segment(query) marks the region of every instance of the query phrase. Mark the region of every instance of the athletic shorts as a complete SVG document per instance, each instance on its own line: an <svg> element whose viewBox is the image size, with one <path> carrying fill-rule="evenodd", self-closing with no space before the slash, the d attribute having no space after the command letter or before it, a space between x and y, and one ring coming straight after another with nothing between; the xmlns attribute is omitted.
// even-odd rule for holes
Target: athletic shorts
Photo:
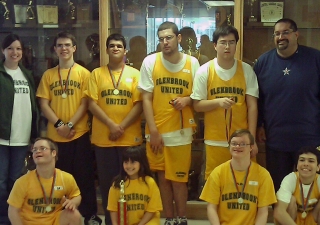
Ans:
<svg viewBox="0 0 320 225"><path fill-rule="evenodd" d="M166 179L178 182L188 182L188 175L191 163L191 144L184 145L180 146L165 146L163 149L163 153L158 153L157 155L153 153L149 142L147 142L146 147L147 151L147 155L151 170L156 171L165 171L165 177Z"/></svg>

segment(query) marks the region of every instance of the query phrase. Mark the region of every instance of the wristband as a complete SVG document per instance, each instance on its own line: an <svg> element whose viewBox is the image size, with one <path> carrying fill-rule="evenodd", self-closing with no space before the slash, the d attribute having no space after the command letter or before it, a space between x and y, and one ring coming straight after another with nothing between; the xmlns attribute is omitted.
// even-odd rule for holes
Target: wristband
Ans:
<svg viewBox="0 0 320 225"><path fill-rule="evenodd" d="M57 128L65 124L64 123L62 120L58 119L56 123L54 125L55 128Z"/></svg>

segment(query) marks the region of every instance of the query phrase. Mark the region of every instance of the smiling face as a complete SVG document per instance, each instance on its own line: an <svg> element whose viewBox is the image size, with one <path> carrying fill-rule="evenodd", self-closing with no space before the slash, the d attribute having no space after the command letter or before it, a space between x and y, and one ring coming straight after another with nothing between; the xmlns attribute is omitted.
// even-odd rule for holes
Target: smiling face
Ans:
<svg viewBox="0 0 320 225"><path fill-rule="evenodd" d="M9 46L2 50L3 55L4 53L5 61L8 63L12 65L14 64L18 65L18 64L22 57L22 46L20 42L20 41L17 40L13 42Z"/></svg>
<svg viewBox="0 0 320 225"><path fill-rule="evenodd" d="M274 43L278 51L278 52L285 51L292 51L296 50L298 42L298 32L293 30L290 26L290 23L280 22L281 23L277 23L274 28L274 36L273 34L274 39Z"/></svg>
<svg viewBox="0 0 320 225"><path fill-rule="evenodd" d="M54 49L59 59L64 61L73 60L73 54L76 50L76 46L74 45L73 44L71 39L69 38L58 38L54 47Z"/></svg>
<svg viewBox="0 0 320 225"><path fill-rule="evenodd" d="M299 156L297 166L297 170L299 173L300 178L304 184L304 182L305 180L307 184L308 183L314 179L314 175L315 176L317 171L319 171L319 166L316 155L315 155L312 153L304 153L300 155Z"/></svg>
<svg viewBox="0 0 320 225"><path fill-rule="evenodd" d="M129 161L124 161L123 164L124 171L125 171L129 178L129 179L133 180L134 179L138 179L139 176L140 164L138 161L131 161L131 159L127 160Z"/></svg>
<svg viewBox="0 0 320 225"><path fill-rule="evenodd" d="M236 137L233 137L230 142L230 152L233 158L237 159L249 157L250 159L250 153L252 149L252 147L250 144L250 140L248 135L246 134L244 134L244 135Z"/></svg>
<svg viewBox="0 0 320 225"><path fill-rule="evenodd" d="M110 40L110 41L107 47L107 53L109 56L109 60L112 62L119 62L123 60L125 55L126 55L126 50L124 46L122 41L120 40Z"/></svg>
<svg viewBox="0 0 320 225"><path fill-rule="evenodd" d="M39 140L35 142L33 148L33 159L36 165L54 163L55 161L56 154L56 150L52 150L46 140Z"/></svg>

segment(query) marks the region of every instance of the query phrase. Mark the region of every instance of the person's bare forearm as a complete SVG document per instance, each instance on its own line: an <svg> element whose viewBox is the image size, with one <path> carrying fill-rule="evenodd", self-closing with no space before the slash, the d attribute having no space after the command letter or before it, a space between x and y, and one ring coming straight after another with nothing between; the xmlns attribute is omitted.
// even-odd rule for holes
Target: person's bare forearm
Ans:
<svg viewBox="0 0 320 225"><path fill-rule="evenodd" d="M8 209L8 216L12 225L23 225L23 223L20 216L20 209L14 207L10 205Z"/></svg>
<svg viewBox="0 0 320 225"><path fill-rule="evenodd" d="M144 225L146 224L154 217L155 213L153 212L145 212L144 215L141 220L138 224L139 225Z"/></svg>
<svg viewBox="0 0 320 225"><path fill-rule="evenodd" d="M97 104L97 103L92 100L89 100L89 107L88 107L90 111L93 115L94 116L103 123L110 128L113 122L114 123L107 115Z"/></svg>
<svg viewBox="0 0 320 225"><path fill-rule="evenodd" d="M135 122L141 115L141 114L143 110L142 106L142 102L140 101L138 102L136 102L132 109L130 111L120 124L120 126L124 129L125 129Z"/></svg>

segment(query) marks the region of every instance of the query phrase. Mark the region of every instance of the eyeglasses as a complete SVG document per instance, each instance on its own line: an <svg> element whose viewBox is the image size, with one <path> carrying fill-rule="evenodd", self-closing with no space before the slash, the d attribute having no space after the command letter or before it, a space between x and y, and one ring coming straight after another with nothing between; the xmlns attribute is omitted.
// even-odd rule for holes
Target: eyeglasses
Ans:
<svg viewBox="0 0 320 225"><path fill-rule="evenodd" d="M65 43L67 44L57 44L56 47L59 48L63 48L63 47L67 49L71 48L72 47L74 46L70 43Z"/></svg>
<svg viewBox="0 0 320 225"><path fill-rule="evenodd" d="M165 37L159 37L158 41L161 42L161 43L165 41L165 40L168 41L172 40L175 36L176 35L169 35Z"/></svg>
<svg viewBox="0 0 320 225"><path fill-rule="evenodd" d="M232 142L231 141L230 146L235 147L240 146L238 147L243 148L249 145L250 145L252 144L240 143Z"/></svg>
<svg viewBox="0 0 320 225"><path fill-rule="evenodd" d="M293 32L295 31L291 30L284 30L286 31L278 32L274 32L273 37L277 37L277 38L281 36L284 37L285 37L292 33Z"/></svg>
<svg viewBox="0 0 320 225"><path fill-rule="evenodd" d="M38 152L38 151L42 152L48 149L51 149L43 146L38 147L40 148L32 148L31 152L33 153L33 154Z"/></svg>
<svg viewBox="0 0 320 225"><path fill-rule="evenodd" d="M232 46L236 45L236 41L234 40L230 41L222 41L218 42L218 44L226 47L227 45Z"/></svg>

